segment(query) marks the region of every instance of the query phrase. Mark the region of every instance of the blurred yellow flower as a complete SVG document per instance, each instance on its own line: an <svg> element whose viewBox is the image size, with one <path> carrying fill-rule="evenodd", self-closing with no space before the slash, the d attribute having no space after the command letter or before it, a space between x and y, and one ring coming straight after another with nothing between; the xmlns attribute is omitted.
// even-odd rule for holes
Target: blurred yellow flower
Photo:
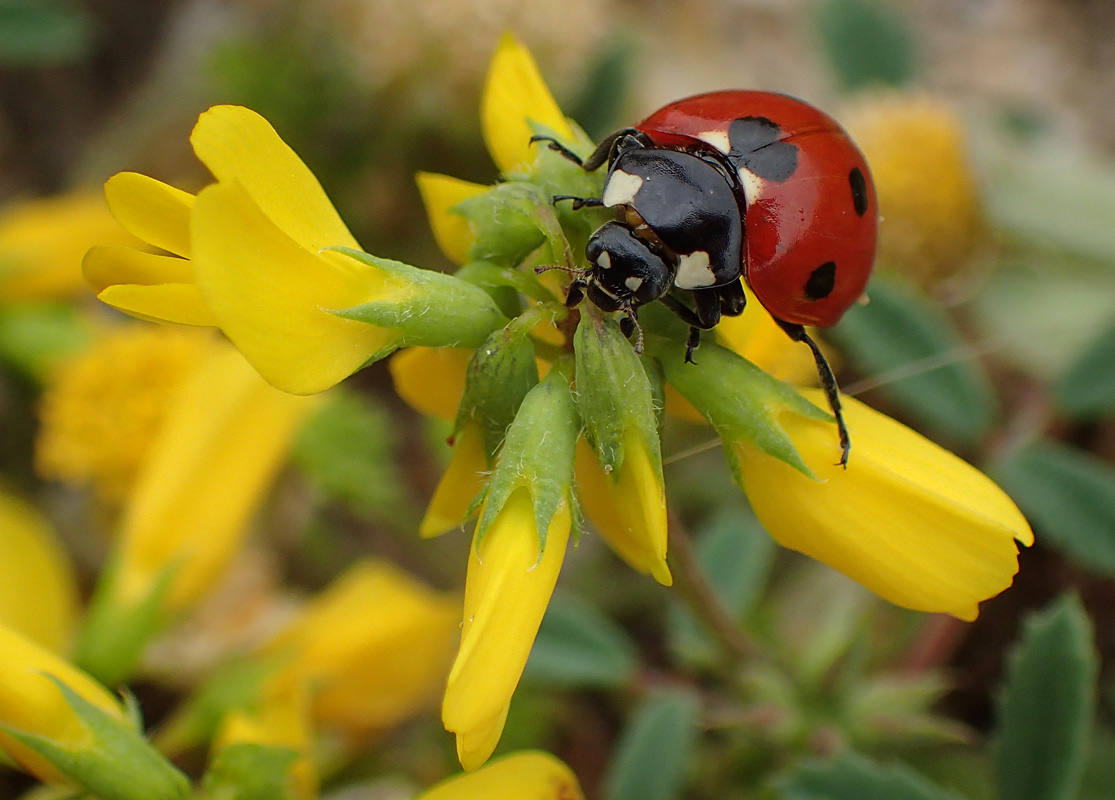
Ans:
<svg viewBox="0 0 1115 800"><path fill-rule="evenodd" d="M918 94L896 92L869 96L854 106L846 117L846 125L869 162L878 195L880 215L877 268L904 276L926 289L949 289L974 269L973 257L987 238L976 178L969 156L964 125L956 111L940 100Z"/></svg>
<svg viewBox="0 0 1115 800"><path fill-rule="evenodd" d="M300 424L316 405L315 399L290 395L267 385L233 348L213 339L193 370L186 375L172 398L125 508L116 547L94 599L94 606L79 647L79 662L110 684L125 677L138 654L121 645L121 636L135 649L161 626L190 608L220 579L246 533L247 524L280 467ZM150 627L140 637L129 625Z"/></svg>
<svg viewBox="0 0 1115 800"><path fill-rule="evenodd" d="M571 514L568 501L555 512L546 535L544 549L535 522L535 510L530 491L525 487L514 490L485 534L471 548L465 592L461 645L448 680L441 716L446 729L456 734L458 758L466 770L476 769L488 759L499 741L511 700L551 596L564 558L571 526Z"/></svg>
<svg viewBox="0 0 1115 800"><path fill-rule="evenodd" d="M68 751L88 751L96 745L93 734L71 707L54 681L58 681L123 724L127 724L127 716L121 703L106 689L89 676L58 656L44 649L5 625L0 623L0 747L25 770L47 782L66 782L65 777L44 757L10 735L12 730L45 738Z"/></svg>
<svg viewBox="0 0 1115 800"><path fill-rule="evenodd" d="M547 753L531 751L510 754L492 761L476 771L450 778L420 795L414 800L493 800L497 798L516 798L525 800L583 800L583 794L574 774L564 763Z"/></svg>
<svg viewBox="0 0 1115 800"><path fill-rule="evenodd" d="M305 607L259 654L266 659L276 659L283 666L266 682L265 694L288 695L294 686L307 686L310 712L316 727L339 731L354 740L397 725L433 701L444 686L457 636L461 607L459 599L433 591L392 564L382 561L363 561L351 567Z"/></svg>
<svg viewBox="0 0 1115 800"><path fill-rule="evenodd" d="M839 452L828 420L807 418L787 410L780 419L817 480L813 480L782 461L760 452L752 443L743 440L725 443L737 461L737 476L759 520L778 543L828 564L896 605L927 612L944 612L964 620L976 619L979 603L1009 588L1017 569L1017 543L1029 546L1034 540L1028 524L1007 494L977 469L906 427L850 397L844 397L845 415L856 445L846 470L838 465ZM819 389L803 392L817 405L825 401Z"/></svg>
<svg viewBox="0 0 1115 800"><path fill-rule="evenodd" d="M78 486L91 486L103 501L119 504L131 491L137 474L166 415L170 397L207 350L211 338L193 330L143 325L133 325L106 332L82 353L58 364L47 376L39 410L40 424L35 451L35 467L40 476Z"/></svg>
<svg viewBox="0 0 1115 800"><path fill-rule="evenodd" d="M0 623L52 652L61 653L68 649L77 623L78 605L78 588L73 568L49 523L31 506L6 493L0 492Z"/></svg>
<svg viewBox="0 0 1115 800"><path fill-rule="evenodd" d="M274 800L312 800L318 796L317 788L318 780L316 767L312 755L313 745L307 693L303 684L285 686L283 691L272 691L265 696L256 708L235 710L225 716L213 740L212 747L214 761L238 746L253 745L286 753L289 759L282 776L273 774L274 762L262 759L242 769L269 770L265 778L273 784L283 784L283 793ZM238 776L234 773L230 778L234 780Z"/></svg>
<svg viewBox="0 0 1115 800"><path fill-rule="evenodd" d="M75 192L55 197L15 202L0 210L0 305L5 304L70 299L87 293L88 288L82 276L81 263L86 250L93 244L109 244L141 246L141 242L122 228L110 213L102 194L92 192Z"/></svg>

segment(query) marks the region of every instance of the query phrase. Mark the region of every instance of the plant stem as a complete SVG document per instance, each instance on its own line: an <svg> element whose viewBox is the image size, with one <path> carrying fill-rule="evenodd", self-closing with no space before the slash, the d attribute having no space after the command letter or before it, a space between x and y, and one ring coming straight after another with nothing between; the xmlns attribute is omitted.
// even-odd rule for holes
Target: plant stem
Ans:
<svg viewBox="0 0 1115 800"><path fill-rule="evenodd" d="M696 559L690 534L676 513L668 511L669 537L669 562L679 590L693 613L716 639L733 661L742 662L754 656L758 649L744 633L718 598Z"/></svg>

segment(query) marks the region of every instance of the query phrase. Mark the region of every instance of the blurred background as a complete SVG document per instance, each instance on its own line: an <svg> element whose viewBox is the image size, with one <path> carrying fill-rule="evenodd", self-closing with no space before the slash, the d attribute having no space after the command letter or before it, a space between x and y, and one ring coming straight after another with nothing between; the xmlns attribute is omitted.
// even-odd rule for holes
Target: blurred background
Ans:
<svg viewBox="0 0 1115 800"><path fill-rule="evenodd" d="M1099 670L1081 726L1091 747L1069 797L1111 797L1115 777L1115 470L1115 7L1100 0L568 0L558 3L505 0L148 0L0 0L0 486L37 508L66 544L83 598L94 584L120 501L96 466L73 467L66 438L90 435L63 422L65 403L90 402L104 440L127 441L112 385L58 400L61 370L118 321L82 283L79 264L86 247L115 237L97 209L101 184L117 170L139 171L194 192L210 180L189 149L188 134L201 111L216 103L244 104L263 114L317 175L355 236L367 251L437 270L451 268L431 238L413 177L421 169L488 183L498 177L481 141L477 110L481 84L498 37L510 29L531 49L562 107L595 138L634 122L674 98L718 88L760 88L796 95L832 113L863 147L879 188L883 235L871 302L822 335L835 352L843 386L991 473L1023 508L1038 535L1011 590L984 605L972 625L887 608L824 568L770 549L716 450L687 455L711 437L700 427L670 422L664 442L669 500L693 526L737 617L786 659L813 664L809 691L776 692L762 675L723 691L715 648L663 589L619 566L589 538L566 570L556 612L514 707L503 747L547 746L574 766L591 797L624 798L623 769L614 758L649 687L676 682L733 696L706 705L702 737L686 764L690 797L752 797L797 756L853 749L910 763L942 785L973 798L997 796L987 742L994 738L996 698L1028 617L1066 593L1078 593L1090 631L1078 655ZM361 555L386 556L440 589L456 590L463 580L465 537L419 542L414 532L447 458L447 424L424 418L396 398L386 364L376 364L348 381L345 407L300 438L256 525L250 545L213 596L146 654L136 692L155 722L246 640L287 594L312 594ZM355 797L405 797L413 782L453 771L448 746L432 711L336 770L331 786L365 786ZM0 777L0 796L17 796L22 779ZM562 662L572 647L582 666Z"/></svg>

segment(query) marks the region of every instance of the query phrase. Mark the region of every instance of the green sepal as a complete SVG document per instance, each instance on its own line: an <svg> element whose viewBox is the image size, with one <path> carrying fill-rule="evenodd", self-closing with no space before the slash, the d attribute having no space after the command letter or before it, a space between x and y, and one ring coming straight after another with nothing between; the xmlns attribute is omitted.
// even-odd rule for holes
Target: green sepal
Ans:
<svg viewBox="0 0 1115 800"><path fill-rule="evenodd" d="M153 735L153 741L160 751L170 757L199 746L211 740L225 717L234 710L254 708L259 702L261 689L266 681L281 665L280 659L256 657L224 666L190 696Z"/></svg>
<svg viewBox="0 0 1115 800"><path fill-rule="evenodd" d="M400 299L374 301L343 309L330 309L330 314L382 328L398 330L403 338L393 346L460 347L476 347L494 330L506 324L506 319L491 296L480 287L450 275L411 266L401 262L384 259L350 248L336 247L330 249L405 281L406 288L400 291Z"/></svg>
<svg viewBox="0 0 1115 800"><path fill-rule="evenodd" d="M504 328L492 333L477 350L468 366L465 387L454 430L459 432L471 423L480 427L489 464L493 461L525 397L540 382L533 344L529 334L530 327L522 317Z"/></svg>
<svg viewBox="0 0 1115 800"><path fill-rule="evenodd" d="M468 262L454 273L456 277L481 287L490 293L498 289L509 289L541 302L547 302L555 300L553 294L537 280L534 274L500 265L492 261L478 260Z"/></svg>
<svg viewBox="0 0 1115 800"><path fill-rule="evenodd" d="M469 261L489 261L505 267L514 268L520 266L532 253L543 263L571 263L572 253L560 225L552 203L552 195L534 183L517 181L498 184L488 191L466 199L456 205L453 210L468 219L477 237L469 252Z"/></svg>
<svg viewBox="0 0 1115 800"><path fill-rule="evenodd" d="M212 762L202 782L203 797L215 800L290 800L298 796L293 784L290 769L300 755L295 749L270 746L253 743L237 743L221 749Z"/></svg>
<svg viewBox="0 0 1115 800"><path fill-rule="evenodd" d="M811 419L831 420L832 416L806 400L790 385L778 380L735 352L711 343L703 343L695 356L696 363L686 363L684 344L649 336L646 345L659 362L667 379L716 429L725 444L725 450L733 471L738 472L736 457L728 443L741 440L751 441L759 450L786 463L811 478L815 476L803 460L778 417L790 411Z"/></svg>
<svg viewBox="0 0 1115 800"><path fill-rule="evenodd" d="M531 494L541 549L545 547L545 540L551 520L562 504L570 502L576 441L580 431L580 425L568 378L556 364L547 377L530 391L524 399L510 427L488 486L486 502L477 525L476 540L478 544L515 489L524 488Z"/></svg>
<svg viewBox="0 0 1115 800"><path fill-rule="evenodd" d="M148 594L137 603L126 606L120 605L115 586L119 563L113 560L106 566L95 589L85 621L78 635L73 658L74 663L106 685L112 687L120 686L131 677L148 643L164 629L171 620L164 607L164 602L177 568L177 563L169 563L157 575Z"/></svg>
<svg viewBox="0 0 1115 800"><path fill-rule="evenodd" d="M188 779L147 742L137 728L128 725L83 698L54 676L46 675L58 688L70 708L90 733L93 744L87 749L75 751L64 748L47 737L4 727L5 732L49 762L64 775L103 800L171 800L189 797L190 787Z"/></svg>
<svg viewBox="0 0 1115 800"><path fill-rule="evenodd" d="M639 357L614 320L586 307L574 336L576 367L576 400L589 440L606 474L616 476L624 460L624 441L628 431L634 430L644 443L660 480L662 467L653 389Z"/></svg>

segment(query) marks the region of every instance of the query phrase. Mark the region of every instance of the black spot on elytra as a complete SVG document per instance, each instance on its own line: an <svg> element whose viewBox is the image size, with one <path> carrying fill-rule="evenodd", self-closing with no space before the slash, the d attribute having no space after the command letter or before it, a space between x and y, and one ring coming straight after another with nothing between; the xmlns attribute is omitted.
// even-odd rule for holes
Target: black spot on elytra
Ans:
<svg viewBox="0 0 1115 800"><path fill-rule="evenodd" d="M780 140L782 129L773 121L764 117L751 116L733 120L729 126L730 159L765 180L781 182L789 178L796 170L798 157L798 148L789 142Z"/></svg>
<svg viewBox="0 0 1115 800"><path fill-rule="evenodd" d="M805 285L804 290L805 297L812 302L825 298L833 291L835 284L836 265L834 261L828 261L813 270Z"/></svg>
<svg viewBox="0 0 1115 800"><path fill-rule="evenodd" d="M854 207L857 215L862 216L868 211L868 196L865 176L861 170L857 167L853 167L849 175L849 179Z"/></svg>

